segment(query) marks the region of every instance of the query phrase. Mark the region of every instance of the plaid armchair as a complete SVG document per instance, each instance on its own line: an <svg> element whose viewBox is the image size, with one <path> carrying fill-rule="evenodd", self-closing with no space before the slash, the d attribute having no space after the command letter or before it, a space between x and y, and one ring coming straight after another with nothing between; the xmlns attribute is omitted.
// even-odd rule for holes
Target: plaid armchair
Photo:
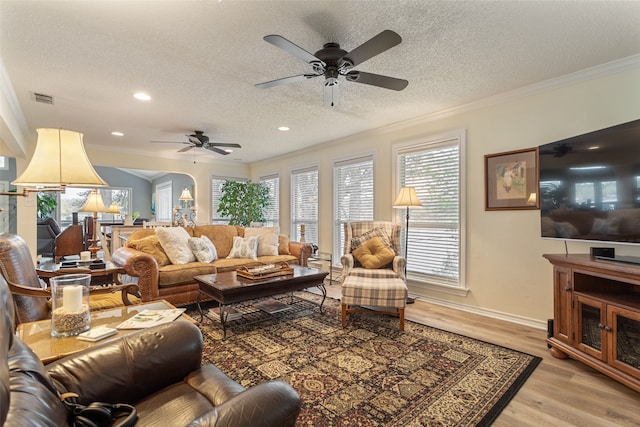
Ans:
<svg viewBox="0 0 640 427"><path fill-rule="evenodd" d="M381 221L348 222L344 226L345 235L344 254L341 258L343 269L340 281L342 288L342 327L346 326L347 314L352 313L371 313L371 310L361 307L376 307L375 313L396 316L400 319L400 330L404 330L404 313L408 292L405 275L406 260L399 255L400 241L400 225L391 222Z"/></svg>
<svg viewBox="0 0 640 427"><path fill-rule="evenodd" d="M344 233L345 237L344 248L344 254L341 258L341 263L343 267L340 282L342 284L348 275L371 278L399 278L406 282L405 273L405 268L406 262L405 258L399 255L401 246L400 239L401 225L386 221L362 221L360 222L344 223ZM355 259L352 252L355 248L352 243L357 243L362 240L368 238L369 233L378 228L383 230L389 238L389 242L393 250L396 254L391 264L379 269L367 269L362 267Z"/></svg>

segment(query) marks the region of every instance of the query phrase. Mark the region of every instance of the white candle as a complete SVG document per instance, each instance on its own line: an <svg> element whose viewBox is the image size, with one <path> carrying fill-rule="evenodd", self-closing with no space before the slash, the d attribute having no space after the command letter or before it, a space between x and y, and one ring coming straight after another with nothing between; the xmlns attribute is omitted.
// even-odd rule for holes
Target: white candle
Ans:
<svg viewBox="0 0 640 427"><path fill-rule="evenodd" d="M63 309L68 312L77 312L81 310L82 306L82 298L83 286L65 286L63 289Z"/></svg>
<svg viewBox="0 0 640 427"><path fill-rule="evenodd" d="M90 261L91 257L91 255L90 251L84 251L80 252L80 260L83 261Z"/></svg>

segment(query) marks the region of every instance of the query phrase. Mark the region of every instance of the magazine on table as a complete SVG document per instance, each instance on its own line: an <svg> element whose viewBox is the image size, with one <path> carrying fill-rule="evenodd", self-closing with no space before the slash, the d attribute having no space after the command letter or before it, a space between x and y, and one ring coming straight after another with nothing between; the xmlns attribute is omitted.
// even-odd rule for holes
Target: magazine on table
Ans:
<svg viewBox="0 0 640 427"><path fill-rule="evenodd" d="M262 301L253 305L256 307L263 311L264 311L270 314L273 314L291 309L289 305L273 299Z"/></svg>
<svg viewBox="0 0 640 427"><path fill-rule="evenodd" d="M171 322L178 318L186 309L184 308L176 308L174 309L162 309L158 310L146 309L138 313L131 318L119 324L116 328L119 329L140 329L152 327Z"/></svg>
<svg viewBox="0 0 640 427"><path fill-rule="evenodd" d="M239 312L231 307L225 307L224 312L225 317L225 321L229 321L236 320L241 318L243 314ZM209 315L216 320L220 320L220 307L209 308Z"/></svg>

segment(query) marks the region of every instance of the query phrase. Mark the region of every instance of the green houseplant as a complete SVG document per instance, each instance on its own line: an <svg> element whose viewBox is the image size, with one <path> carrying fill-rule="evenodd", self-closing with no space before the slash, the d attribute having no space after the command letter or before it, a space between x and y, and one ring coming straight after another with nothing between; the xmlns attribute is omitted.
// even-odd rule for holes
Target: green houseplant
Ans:
<svg viewBox="0 0 640 427"><path fill-rule="evenodd" d="M260 183L249 182L242 182L227 180L223 184L221 190L222 194L218 208L218 212L222 217L229 218L229 225L250 226L251 222L265 222L265 211L270 202L268 187Z"/></svg>
<svg viewBox="0 0 640 427"><path fill-rule="evenodd" d="M44 219L51 215L55 211L57 204L57 200L56 196L52 193L46 192L37 192L37 212L38 218Z"/></svg>

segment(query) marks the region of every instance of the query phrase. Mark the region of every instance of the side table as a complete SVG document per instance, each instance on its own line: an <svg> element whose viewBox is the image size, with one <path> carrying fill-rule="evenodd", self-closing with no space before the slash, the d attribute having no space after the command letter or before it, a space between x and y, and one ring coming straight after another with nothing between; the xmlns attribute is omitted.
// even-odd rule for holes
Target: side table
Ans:
<svg viewBox="0 0 640 427"><path fill-rule="evenodd" d="M318 252L313 254L307 259L307 264L310 260L312 262L317 262L321 263L324 262L328 262L329 264L329 285L333 284L332 283L332 253L320 252Z"/></svg>

